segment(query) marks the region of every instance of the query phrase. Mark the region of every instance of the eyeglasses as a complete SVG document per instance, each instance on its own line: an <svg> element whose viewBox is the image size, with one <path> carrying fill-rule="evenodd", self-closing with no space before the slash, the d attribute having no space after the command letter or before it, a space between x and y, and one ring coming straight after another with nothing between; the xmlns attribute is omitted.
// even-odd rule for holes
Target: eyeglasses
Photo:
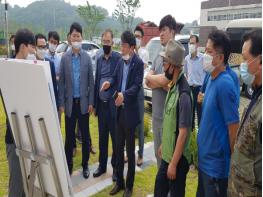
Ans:
<svg viewBox="0 0 263 197"><path fill-rule="evenodd" d="M36 47L39 49L47 49L47 45L41 45Z"/></svg>

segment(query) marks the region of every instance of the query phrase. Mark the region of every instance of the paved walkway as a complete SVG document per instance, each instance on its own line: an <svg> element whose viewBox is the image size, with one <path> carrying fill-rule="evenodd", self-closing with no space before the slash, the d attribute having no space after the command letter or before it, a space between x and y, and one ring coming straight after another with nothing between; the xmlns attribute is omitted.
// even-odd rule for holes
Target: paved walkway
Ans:
<svg viewBox="0 0 263 197"><path fill-rule="evenodd" d="M91 196L95 194L109 186L113 184L112 179L112 169L110 161L110 157L108 160L109 161L107 167L107 173L97 178L93 178L93 172L97 169L98 165L98 163L94 164L95 165L90 166L90 176L87 180L83 178L81 169L74 172L73 171L72 180L73 188L75 195L75 197L86 197ZM140 167L136 166L136 172L142 171L145 168L151 165L156 163L155 158L154 151L153 142L150 142L144 145L144 162L142 166ZM124 173L125 175L127 172L127 164L125 164L125 168ZM138 146L137 145L136 150L137 151L138 150Z"/></svg>

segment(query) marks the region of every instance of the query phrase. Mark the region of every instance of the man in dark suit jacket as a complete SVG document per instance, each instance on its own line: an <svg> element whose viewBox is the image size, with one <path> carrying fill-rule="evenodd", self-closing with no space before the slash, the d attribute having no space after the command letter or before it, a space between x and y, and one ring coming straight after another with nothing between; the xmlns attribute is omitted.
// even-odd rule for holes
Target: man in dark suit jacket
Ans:
<svg viewBox="0 0 263 197"><path fill-rule="evenodd" d="M89 141L89 114L93 112L94 98L94 80L92 68L91 58L86 52L81 49L82 35L82 27L77 23L73 23L70 29L70 33L72 44L72 48L68 51L62 56L60 68L59 91L59 102L61 113L65 111L65 128L66 132L65 149L66 157L69 170L69 173L72 174L73 164L73 150L74 146L75 134L76 122L78 121L79 126L81 131L82 139L82 157L83 177L87 179L89 175L88 163L90 150Z"/></svg>
<svg viewBox="0 0 263 197"><path fill-rule="evenodd" d="M112 77L107 81L103 83L101 90L105 90L110 89L116 86L117 90L115 98L115 104L117 107L117 130L116 134L117 158L117 182L116 184L110 193L111 196L116 194L125 187L123 174L124 166L124 149L125 143L128 159L128 169L126 181L126 189L123 197L130 197L132 194L135 172L135 129L140 121L139 114L138 95L139 91L142 86L144 65L142 61L134 52L136 44L136 39L132 32L126 30L121 37L121 47L122 59L118 63L114 73Z"/></svg>
<svg viewBox="0 0 263 197"><path fill-rule="evenodd" d="M94 107L98 116L99 134L99 165L98 169L94 172L93 176L98 177L105 173L107 169L108 149L109 134L111 135L112 143L112 155L111 162L113 169L113 175L112 177L113 181L116 181L116 169L115 171L116 163L116 145L115 141L116 121L116 108L114 99L111 97L116 90L116 88L112 88L106 91L100 91L101 85L111 77L115 70L117 64L121 58L121 56L118 52L112 51L113 39L113 34L111 30L107 28L102 35L103 52L97 60L97 65L95 78L94 101Z"/></svg>

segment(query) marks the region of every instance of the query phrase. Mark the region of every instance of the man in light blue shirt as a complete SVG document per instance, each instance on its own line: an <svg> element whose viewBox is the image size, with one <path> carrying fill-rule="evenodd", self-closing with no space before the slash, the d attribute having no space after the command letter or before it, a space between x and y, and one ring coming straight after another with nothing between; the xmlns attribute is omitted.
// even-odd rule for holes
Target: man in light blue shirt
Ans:
<svg viewBox="0 0 263 197"><path fill-rule="evenodd" d="M189 56L188 54L185 58L184 72L190 87L192 91L193 99L193 119L192 124L193 130L195 127L195 114L197 111L198 125L199 126L201 118L201 105L197 101L198 94L200 90L204 80L206 74L204 70L203 69L203 55L197 52L198 45L199 43L199 39L197 35L192 35L190 36L189 47Z"/></svg>
<svg viewBox="0 0 263 197"><path fill-rule="evenodd" d="M76 123L78 122L79 127L81 132L82 140L82 158L83 176L86 180L90 174L88 166L90 147L89 119L89 115L93 112L94 98L94 79L91 60L90 56L86 52L81 49L82 37L82 29L81 25L77 23L73 23L70 28L70 37L72 41L72 49L69 51L63 54L61 61L59 83L59 105L61 113L65 112L65 131L66 135L65 142L65 152L68 166L69 174L71 175L73 171L73 152L75 141L75 135Z"/></svg>
<svg viewBox="0 0 263 197"><path fill-rule="evenodd" d="M130 60L127 62L124 61L123 73L122 77L122 81L121 92L124 92L126 88L127 79L129 68Z"/></svg>
<svg viewBox="0 0 263 197"><path fill-rule="evenodd" d="M49 49L47 55L46 53L46 58L50 60L54 63L55 67L56 76L57 80L59 79L59 75L60 65L61 57L56 54L56 49L59 43L60 39L58 33L55 31L50 31L48 34L48 43Z"/></svg>
<svg viewBox="0 0 263 197"><path fill-rule="evenodd" d="M73 98L80 98L80 58L79 54L76 54L72 53L72 64L73 74L72 72L73 76Z"/></svg>

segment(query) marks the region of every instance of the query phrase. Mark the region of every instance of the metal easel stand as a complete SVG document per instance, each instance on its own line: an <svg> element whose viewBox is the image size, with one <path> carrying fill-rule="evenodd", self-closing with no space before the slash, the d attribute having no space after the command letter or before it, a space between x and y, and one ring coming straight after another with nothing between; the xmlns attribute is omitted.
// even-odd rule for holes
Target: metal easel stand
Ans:
<svg viewBox="0 0 263 197"><path fill-rule="evenodd" d="M20 134L21 134L18 122L17 114L14 112L12 112L11 115L14 136L16 140L16 152L19 158L19 162L20 162L23 180L23 184L26 196L29 197L48 197L53 195L48 194L44 187L43 176L40 169L42 164L50 165L51 170L57 193L57 197L63 197L63 194L61 184L59 180L58 173L54 160L54 155L52 151L51 144L49 139L44 119L43 118L39 119L39 124L46 149L46 154L42 155L38 153L35 135L33 129L31 119L29 115L24 116L27 127L27 129L29 136L31 147L32 152L26 151L28 150L23 150L22 140ZM28 177L26 167L26 160L31 160L30 173ZM39 184L39 188L34 185L37 177Z"/></svg>

